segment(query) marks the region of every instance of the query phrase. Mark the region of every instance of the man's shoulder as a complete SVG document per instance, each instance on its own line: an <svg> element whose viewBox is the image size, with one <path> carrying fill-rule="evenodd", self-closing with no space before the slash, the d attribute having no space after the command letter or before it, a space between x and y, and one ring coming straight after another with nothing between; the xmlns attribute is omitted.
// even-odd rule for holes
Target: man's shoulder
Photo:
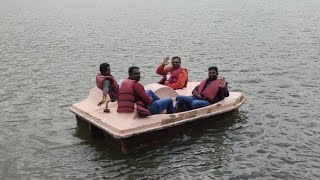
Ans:
<svg viewBox="0 0 320 180"><path fill-rule="evenodd" d="M187 69L183 68L181 68L179 72L180 75L184 75L187 76L188 74L188 73Z"/></svg>
<svg viewBox="0 0 320 180"><path fill-rule="evenodd" d="M181 66L180 72L187 73L188 73L188 70L186 68L182 67Z"/></svg>
<svg viewBox="0 0 320 180"><path fill-rule="evenodd" d="M145 91L144 87L141 83L137 82L136 81L133 85L132 90L135 92L133 93L140 94L141 95L145 93Z"/></svg>
<svg viewBox="0 0 320 180"><path fill-rule="evenodd" d="M135 88L139 88L143 87L143 85L137 81L133 82L133 87Z"/></svg>

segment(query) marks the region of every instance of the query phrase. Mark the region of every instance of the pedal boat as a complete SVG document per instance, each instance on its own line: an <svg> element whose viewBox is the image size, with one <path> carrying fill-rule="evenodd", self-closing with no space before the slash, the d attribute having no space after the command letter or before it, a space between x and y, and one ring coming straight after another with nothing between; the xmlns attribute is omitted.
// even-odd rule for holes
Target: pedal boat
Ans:
<svg viewBox="0 0 320 180"><path fill-rule="evenodd" d="M97 106L102 96L102 90L94 86L89 93L88 97L84 100L78 103L73 104L70 108L70 111L76 115L77 121L84 121L89 124L89 130L94 129L98 129L109 135L117 140L122 140L142 135L148 135L148 133L156 132L164 129L181 125L189 122L196 121L220 114L229 112L238 108L244 103L244 96L242 92L230 92L230 96L219 102L206 107L179 113L169 114L159 114L146 117L140 117L136 110L132 113L117 113L117 102L109 102L108 105L109 113L104 112L105 107L106 105ZM161 98L169 97L175 101L175 97L178 95L191 95L194 88L200 82L188 82L188 86L183 89L177 90L155 83L144 86L146 90L150 89Z"/></svg>

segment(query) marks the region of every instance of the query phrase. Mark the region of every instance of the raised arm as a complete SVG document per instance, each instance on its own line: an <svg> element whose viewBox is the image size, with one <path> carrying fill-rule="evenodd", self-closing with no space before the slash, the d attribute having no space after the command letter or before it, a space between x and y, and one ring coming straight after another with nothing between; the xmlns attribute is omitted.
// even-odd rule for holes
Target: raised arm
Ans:
<svg viewBox="0 0 320 180"><path fill-rule="evenodd" d="M221 96L223 100L225 98L223 97L228 97L229 95L228 86L227 88L228 82L224 79L226 78L222 77L219 85L219 86L221 92Z"/></svg>
<svg viewBox="0 0 320 180"><path fill-rule="evenodd" d="M156 71L157 74L161 75L165 75L167 73L167 69L169 69L164 67L168 64L169 64L169 57L165 57L167 58L164 58L163 62L159 65Z"/></svg>

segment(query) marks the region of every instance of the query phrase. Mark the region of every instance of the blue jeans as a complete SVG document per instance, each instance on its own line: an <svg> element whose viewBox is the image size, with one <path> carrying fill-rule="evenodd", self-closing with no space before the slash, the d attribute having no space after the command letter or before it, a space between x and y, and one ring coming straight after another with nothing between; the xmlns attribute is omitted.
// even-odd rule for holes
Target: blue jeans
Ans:
<svg viewBox="0 0 320 180"><path fill-rule="evenodd" d="M174 111L173 102L171 98L165 98L161 99L155 94L151 90L147 90L146 92L152 99L153 97L153 101L150 108L152 114L160 114L160 112L166 109L168 114L174 113Z"/></svg>
<svg viewBox="0 0 320 180"><path fill-rule="evenodd" d="M180 95L176 97L177 104L179 111L180 112L187 111L193 109L195 109L211 105L211 103L209 101L205 100L200 100L193 96L180 96Z"/></svg>

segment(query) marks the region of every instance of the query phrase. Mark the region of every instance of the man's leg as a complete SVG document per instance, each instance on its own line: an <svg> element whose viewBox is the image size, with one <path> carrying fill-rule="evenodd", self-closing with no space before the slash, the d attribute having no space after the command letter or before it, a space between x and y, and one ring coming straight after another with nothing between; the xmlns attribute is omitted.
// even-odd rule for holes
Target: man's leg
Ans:
<svg viewBox="0 0 320 180"><path fill-rule="evenodd" d="M155 102L157 101L153 101L150 107L151 114L160 114L161 110L160 112L160 106Z"/></svg>
<svg viewBox="0 0 320 180"><path fill-rule="evenodd" d="M180 95L176 97L177 105L180 113L181 112L187 111L192 109L191 105L193 100L197 99L196 98L192 96L180 96Z"/></svg>
<svg viewBox="0 0 320 180"><path fill-rule="evenodd" d="M115 91L115 90L111 84L110 82L109 87L109 93L111 94L110 99L112 102L118 101L117 100L117 95Z"/></svg>
<svg viewBox="0 0 320 180"><path fill-rule="evenodd" d="M159 100L160 99L153 91L149 90L146 91L146 92L152 99L153 97L153 101Z"/></svg>
<svg viewBox="0 0 320 180"><path fill-rule="evenodd" d="M212 104L208 101L204 100L194 100L191 105L192 109L195 109L211 105Z"/></svg>
<svg viewBox="0 0 320 180"><path fill-rule="evenodd" d="M164 99L157 100L152 103L151 106L151 110L152 114L160 114L160 112L166 109L168 114L174 113L174 110L173 103L172 99L168 98L164 98Z"/></svg>
<svg viewBox="0 0 320 180"><path fill-rule="evenodd" d="M161 102L166 109L167 110L167 114L171 114L175 112L174 109L174 107L172 99L168 98L164 98L166 99L162 99L164 100Z"/></svg>

